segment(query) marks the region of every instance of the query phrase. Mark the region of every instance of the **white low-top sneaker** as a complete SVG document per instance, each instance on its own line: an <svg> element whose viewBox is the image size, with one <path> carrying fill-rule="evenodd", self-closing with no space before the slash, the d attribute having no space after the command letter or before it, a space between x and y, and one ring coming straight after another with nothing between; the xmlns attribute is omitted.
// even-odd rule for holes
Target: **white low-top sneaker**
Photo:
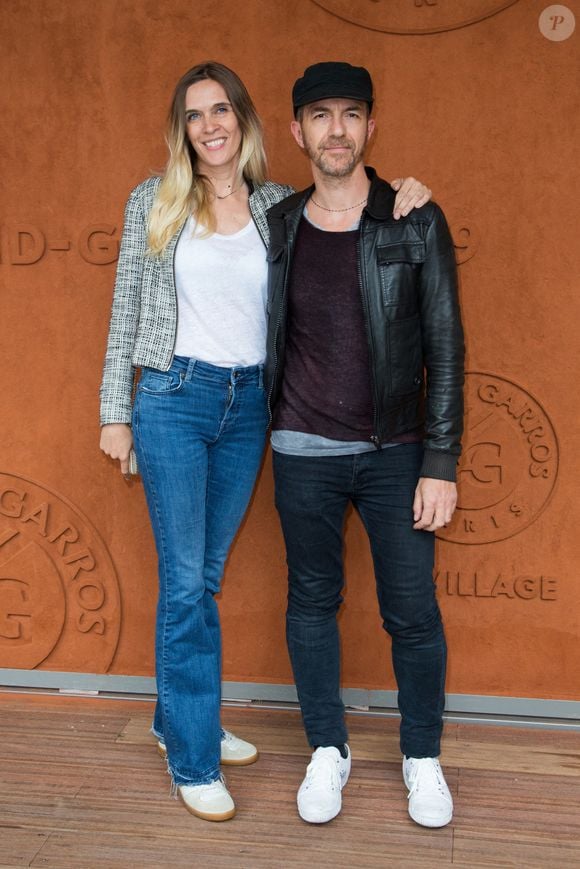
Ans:
<svg viewBox="0 0 580 869"><path fill-rule="evenodd" d="M253 764L258 758L258 750L254 745L236 736L229 731L224 730L221 742L221 763L225 765L232 765L237 766Z"/></svg>
<svg viewBox="0 0 580 869"><path fill-rule="evenodd" d="M237 737L231 732L225 730L221 740L221 764L226 765L240 766L252 764L257 760L259 755L256 747L252 744ZM166 747L163 741L159 740L157 742L158 753L165 759L167 752Z"/></svg>
<svg viewBox="0 0 580 869"><path fill-rule="evenodd" d="M306 775L298 791L297 798L298 811L302 819L310 823L326 823L338 815L341 809L342 801L341 792L348 780L351 767L351 754L347 745L347 757L343 759L337 747L320 747L315 750L306 771Z"/></svg>
<svg viewBox="0 0 580 869"><path fill-rule="evenodd" d="M178 785L178 793L180 798L189 812L198 817L210 821L225 821L235 816L235 804L226 786L224 777L220 776L217 780L209 784L201 785Z"/></svg>
<svg viewBox="0 0 580 869"><path fill-rule="evenodd" d="M403 761L403 778L409 791L408 798L408 808L410 817L418 824L428 827L443 827L451 821L453 812L453 801L439 762L435 757L419 758L405 757Z"/></svg>

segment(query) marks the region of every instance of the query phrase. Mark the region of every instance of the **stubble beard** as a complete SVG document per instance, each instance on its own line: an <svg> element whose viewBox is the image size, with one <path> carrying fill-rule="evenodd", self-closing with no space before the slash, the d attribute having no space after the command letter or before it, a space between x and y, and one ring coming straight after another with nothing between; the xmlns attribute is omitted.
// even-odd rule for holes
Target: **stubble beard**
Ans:
<svg viewBox="0 0 580 869"><path fill-rule="evenodd" d="M342 178L351 175L357 166L362 161L366 143L357 149L349 142L330 140L317 148L312 147L304 138L305 150L309 158L321 173L329 177L338 178ZM325 149L329 144L342 145L350 149L349 159L345 162L335 162L329 158Z"/></svg>

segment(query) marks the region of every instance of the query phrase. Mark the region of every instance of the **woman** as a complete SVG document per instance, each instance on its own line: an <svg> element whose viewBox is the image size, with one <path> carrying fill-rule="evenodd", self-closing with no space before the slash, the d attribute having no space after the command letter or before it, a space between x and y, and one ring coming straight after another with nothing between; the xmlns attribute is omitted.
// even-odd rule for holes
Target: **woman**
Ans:
<svg viewBox="0 0 580 869"><path fill-rule="evenodd" d="M267 181L260 120L240 78L222 64L208 62L190 69L176 85L169 117L169 161L163 178L149 178L132 191L127 204L101 392L101 450L119 462L126 475L133 441L147 499L159 560L159 595L156 626L156 670L158 698L152 730L166 759L174 787L190 813L217 822L233 817L236 808L220 773L220 763L246 764L258 759L255 747L220 728L221 640L216 600L227 554L250 498L263 451L268 415L262 375L265 347L266 246L268 242L266 209L292 192L292 188ZM428 199L424 186L411 184L411 203ZM142 368L132 408L134 368Z"/></svg>

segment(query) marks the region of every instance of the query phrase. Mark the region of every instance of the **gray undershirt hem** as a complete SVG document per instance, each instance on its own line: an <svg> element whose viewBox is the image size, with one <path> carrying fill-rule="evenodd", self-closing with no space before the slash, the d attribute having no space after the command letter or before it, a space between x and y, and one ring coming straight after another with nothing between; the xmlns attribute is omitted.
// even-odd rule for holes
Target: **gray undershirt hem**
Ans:
<svg viewBox="0 0 580 869"><path fill-rule="evenodd" d="M376 450L375 445L369 441L346 441L336 440L313 434L288 430L272 430L270 440L272 449L277 452L289 455L298 455L314 457L319 456L335 456L357 454ZM400 446L400 443L386 443L381 445L381 449Z"/></svg>

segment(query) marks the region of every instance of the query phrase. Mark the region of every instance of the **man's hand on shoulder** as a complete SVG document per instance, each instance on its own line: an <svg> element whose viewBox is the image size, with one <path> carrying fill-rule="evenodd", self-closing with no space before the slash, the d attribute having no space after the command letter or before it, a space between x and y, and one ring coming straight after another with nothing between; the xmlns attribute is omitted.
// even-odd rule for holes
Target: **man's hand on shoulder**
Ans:
<svg viewBox="0 0 580 869"><path fill-rule="evenodd" d="M418 208L426 204L432 197L432 191L418 180L411 176L396 179L391 182L391 186L397 193L394 206L393 215L396 220L403 216L407 216L414 208Z"/></svg>
<svg viewBox="0 0 580 869"><path fill-rule="evenodd" d="M413 507L414 529L419 530L434 531L442 527L450 522L456 507L457 499L457 490L456 483L438 479L421 477L416 488Z"/></svg>

